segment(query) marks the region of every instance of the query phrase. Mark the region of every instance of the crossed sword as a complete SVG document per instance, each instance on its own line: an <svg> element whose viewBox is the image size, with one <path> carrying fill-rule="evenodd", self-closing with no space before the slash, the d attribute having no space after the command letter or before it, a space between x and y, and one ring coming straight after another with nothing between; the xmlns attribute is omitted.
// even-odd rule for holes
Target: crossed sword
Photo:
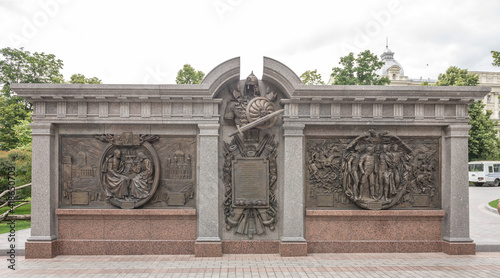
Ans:
<svg viewBox="0 0 500 278"><path fill-rule="evenodd" d="M261 124L262 123L267 121L275 117L284 112L284 109L281 109L274 112L256 120L245 125L240 127L239 125L236 126L238 130L229 134L230 137L235 136L233 135L240 134L242 137L244 132Z"/></svg>

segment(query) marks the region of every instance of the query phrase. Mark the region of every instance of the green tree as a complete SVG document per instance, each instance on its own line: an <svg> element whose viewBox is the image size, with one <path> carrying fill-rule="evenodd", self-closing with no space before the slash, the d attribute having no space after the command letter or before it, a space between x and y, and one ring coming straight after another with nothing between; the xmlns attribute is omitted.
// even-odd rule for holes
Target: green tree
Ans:
<svg viewBox="0 0 500 278"><path fill-rule="evenodd" d="M492 64L495 66L499 66L500 68L500 51L491 51L492 55L493 53L494 62Z"/></svg>
<svg viewBox="0 0 500 278"><path fill-rule="evenodd" d="M31 149L32 138L31 133L31 129L30 124L31 120L21 120L18 124L13 127L14 132L16 137L19 142L17 149ZM31 114L30 112L29 118L31 119Z"/></svg>
<svg viewBox="0 0 500 278"><path fill-rule="evenodd" d="M63 66L62 60L55 58L55 55L35 52L36 53L31 53L23 49L3 48L0 52L2 59L0 59L0 82L3 86L2 90L3 96L8 97L12 96L12 92L10 88L10 83L64 83L63 75L60 72Z"/></svg>
<svg viewBox="0 0 500 278"><path fill-rule="evenodd" d="M180 71L179 69L176 79L176 83L179 84L200 84L205 75L202 71L196 71L191 65L187 64L186 63Z"/></svg>
<svg viewBox="0 0 500 278"><path fill-rule="evenodd" d="M32 154L31 149L14 149L9 151L0 151L0 193L9 188L8 183L9 172L12 168L10 167L15 167L15 186L17 187L31 182L31 164ZM20 190L16 190L16 199L20 200L30 196L30 187L27 187ZM3 196L3 198L0 198L0 204L3 204L6 200L7 196Z"/></svg>
<svg viewBox="0 0 500 278"><path fill-rule="evenodd" d="M75 84L101 84L102 81L96 77L88 78L86 78L83 74L77 73L79 74L73 74L68 82L68 83Z"/></svg>
<svg viewBox="0 0 500 278"><path fill-rule="evenodd" d="M469 116L470 118L469 123L471 126L469 133L468 147L469 161L488 160L500 160L500 141L497 135L496 127L498 122L490 119L492 111L488 110L484 111L485 105L480 100L469 105Z"/></svg>
<svg viewBox="0 0 500 278"><path fill-rule="evenodd" d="M469 161L486 160L500 160L500 141L497 135L496 127L498 123L494 120L490 119L492 112L489 110L484 110L485 106L482 101L478 101L468 106L469 116L469 123L472 127L469 131L468 150ZM477 86L479 83L478 75L469 73L467 69L462 69L452 66L447 69L446 73L439 75L436 85L441 86Z"/></svg>
<svg viewBox="0 0 500 278"><path fill-rule="evenodd" d="M317 71L316 69L312 71L310 70L305 71L300 77L300 78L305 85L324 85L326 84L322 81L321 74L317 73Z"/></svg>
<svg viewBox="0 0 500 278"><path fill-rule="evenodd" d="M388 77L381 77L375 72L382 68L385 63L379 59L376 55L367 50L366 51L359 53L356 59L353 53L341 58L339 63L343 67L334 67L331 75L334 79L334 85L381 85L390 84Z"/></svg>
<svg viewBox="0 0 500 278"><path fill-rule="evenodd" d="M470 74L467 69L461 69L455 66L450 66L444 74L439 74L438 81L434 84L437 86L477 86L479 82L479 76L476 74Z"/></svg>
<svg viewBox="0 0 500 278"><path fill-rule="evenodd" d="M31 53L22 49L4 48L0 50L1 57L0 60L0 84L2 84L0 103L0 149L7 150L15 148L19 142L15 135L14 127L22 121L29 119L29 113L31 110L31 104L26 102L25 100L15 95L10 88L10 84L15 83L61 83L64 81L63 76L60 72L63 66L63 62L55 57L55 55L35 52Z"/></svg>
<svg viewBox="0 0 500 278"><path fill-rule="evenodd" d="M0 150L8 150L16 148L21 142L22 138L17 137L14 127L18 125L24 120L30 121L31 104L16 95L10 88L10 84L15 83L65 83L63 76L60 71L63 69L63 62L52 54L25 51L24 48L17 49L9 48L2 48L0 51L0 86L2 86L0 97ZM69 83L99 83L102 81L95 77L91 78L86 78L81 74L75 74L70 78Z"/></svg>
<svg viewBox="0 0 500 278"><path fill-rule="evenodd" d="M0 97L0 150L7 150L15 148L20 143L15 134L13 127L17 125L22 121L28 119L29 110L23 100L15 96L8 98L4 97Z"/></svg>

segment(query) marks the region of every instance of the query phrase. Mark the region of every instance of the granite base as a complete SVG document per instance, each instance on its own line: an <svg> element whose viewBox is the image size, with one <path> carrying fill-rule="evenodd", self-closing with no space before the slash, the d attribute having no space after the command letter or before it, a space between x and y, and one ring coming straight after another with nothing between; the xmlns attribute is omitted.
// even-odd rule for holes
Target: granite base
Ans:
<svg viewBox="0 0 500 278"><path fill-rule="evenodd" d="M385 241L379 240L381 241L308 241L308 252L311 253L417 253L438 252L442 252L442 241L438 240L434 241Z"/></svg>
<svg viewBox="0 0 500 278"><path fill-rule="evenodd" d="M472 242L453 242L443 241L443 252L450 255L475 255L476 253L476 244Z"/></svg>
<svg viewBox="0 0 500 278"><path fill-rule="evenodd" d="M25 244L25 259L37 259L52 258L58 255L58 243L57 239L52 241L27 241Z"/></svg>
<svg viewBox="0 0 500 278"><path fill-rule="evenodd" d="M403 253L424 252L442 252L442 241L441 237L442 221L444 214L444 210L387 210L383 211L355 210L306 210L306 237L309 253L384 253L399 252Z"/></svg>
<svg viewBox="0 0 500 278"><path fill-rule="evenodd" d="M274 254L279 253L280 245L280 241L258 240L223 240L222 243L222 250L224 254Z"/></svg>
<svg viewBox="0 0 500 278"><path fill-rule="evenodd" d="M194 249L194 253L195 257L222 257L222 243L220 242L196 242L195 245Z"/></svg>
<svg viewBox="0 0 500 278"><path fill-rule="evenodd" d="M58 248L59 254L66 255L134 255L149 254L153 255L168 254L194 254L196 235L196 209L152 209L130 210L90 209L57 209L56 213L58 217Z"/></svg>
<svg viewBox="0 0 500 278"><path fill-rule="evenodd" d="M280 254L283 258L284 257L307 256L308 252L308 246L307 242L280 242Z"/></svg>

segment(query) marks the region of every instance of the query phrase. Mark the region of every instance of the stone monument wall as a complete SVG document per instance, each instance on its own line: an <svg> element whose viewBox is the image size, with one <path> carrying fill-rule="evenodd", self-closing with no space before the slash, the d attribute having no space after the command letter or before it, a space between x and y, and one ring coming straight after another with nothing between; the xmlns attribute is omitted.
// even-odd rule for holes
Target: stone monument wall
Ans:
<svg viewBox="0 0 500 278"><path fill-rule="evenodd" d="M198 256L219 256L232 253L279 253L283 256L298 256L316 252L445 252L451 254L472 254L476 247L469 236L467 170L468 104L483 98L490 89L478 87L306 86L288 67L270 58L264 58L264 73L261 79L251 74L245 79L240 78L239 57L222 63L209 73L200 85L80 85L12 84L13 91L34 104L32 131L33 140L32 231L25 248L27 258L51 257L61 254L192 254Z"/></svg>

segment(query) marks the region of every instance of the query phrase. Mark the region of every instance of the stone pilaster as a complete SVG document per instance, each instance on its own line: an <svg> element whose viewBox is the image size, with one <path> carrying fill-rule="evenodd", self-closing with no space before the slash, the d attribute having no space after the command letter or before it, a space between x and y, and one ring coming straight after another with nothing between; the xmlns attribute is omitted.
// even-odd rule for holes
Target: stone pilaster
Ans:
<svg viewBox="0 0 500 278"><path fill-rule="evenodd" d="M282 225L283 229L280 247L280 254L283 256L303 256L307 255L307 244L304 237L305 232L304 221L304 130L305 124L287 123L283 125L284 131L284 185L283 192L284 196L283 201L283 218Z"/></svg>
<svg viewBox="0 0 500 278"><path fill-rule="evenodd" d="M26 258L50 258L57 255L57 227L55 211L57 207L58 200L57 163L57 149L56 144L55 129L53 125L49 123L31 123L32 131L32 144L33 148L32 155L32 184L31 225L31 234L26 245Z"/></svg>
<svg viewBox="0 0 500 278"><path fill-rule="evenodd" d="M198 147L198 163L197 192L198 196L197 201L197 240L195 246L195 256L205 257L206 256L222 256L222 245L219 232L219 208L218 169L218 148L219 124L199 124Z"/></svg>
<svg viewBox="0 0 500 278"><path fill-rule="evenodd" d="M446 212L443 222L442 232L443 240L443 252L450 254L475 254L475 245L469 235L469 198L468 175L468 132L470 128L468 125L451 125L445 128L443 151L443 160L442 165L443 169L442 190L442 204L443 208Z"/></svg>

